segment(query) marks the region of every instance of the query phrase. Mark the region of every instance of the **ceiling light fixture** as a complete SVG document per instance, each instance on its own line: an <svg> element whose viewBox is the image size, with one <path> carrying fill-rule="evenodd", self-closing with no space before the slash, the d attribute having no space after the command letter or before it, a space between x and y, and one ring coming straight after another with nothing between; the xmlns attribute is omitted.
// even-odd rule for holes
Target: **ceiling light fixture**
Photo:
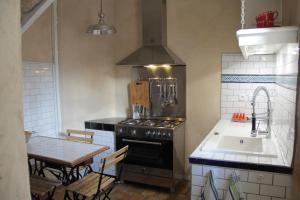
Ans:
<svg viewBox="0 0 300 200"><path fill-rule="evenodd" d="M114 26L106 24L104 20L105 15L103 11L102 0L100 0L100 11L98 15L99 18L99 22L97 24L91 25L88 26L87 33L95 35L110 35L116 33L116 30Z"/></svg>

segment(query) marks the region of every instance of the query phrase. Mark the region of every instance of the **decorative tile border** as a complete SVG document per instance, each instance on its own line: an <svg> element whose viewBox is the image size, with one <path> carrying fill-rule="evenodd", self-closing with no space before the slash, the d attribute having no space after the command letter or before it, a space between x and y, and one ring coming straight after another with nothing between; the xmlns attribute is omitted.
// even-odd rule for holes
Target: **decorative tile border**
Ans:
<svg viewBox="0 0 300 200"><path fill-rule="evenodd" d="M221 81L222 79L222 83L275 83L281 86L286 88L295 90L297 87L297 75L293 74L289 75L261 75L255 74L251 75L239 74L222 74Z"/></svg>
<svg viewBox="0 0 300 200"><path fill-rule="evenodd" d="M223 74L222 77L222 83L275 83L276 79L276 76L274 75L253 75L235 74Z"/></svg>
<svg viewBox="0 0 300 200"><path fill-rule="evenodd" d="M296 90L297 88L297 75L277 75L276 78L276 83L280 86L287 88L287 89L291 89Z"/></svg>

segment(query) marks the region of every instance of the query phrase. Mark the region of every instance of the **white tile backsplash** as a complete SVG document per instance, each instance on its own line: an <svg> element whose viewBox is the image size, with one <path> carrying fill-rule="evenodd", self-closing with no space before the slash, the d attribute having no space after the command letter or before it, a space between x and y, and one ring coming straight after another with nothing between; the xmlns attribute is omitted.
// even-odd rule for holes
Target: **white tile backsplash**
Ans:
<svg viewBox="0 0 300 200"><path fill-rule="evenodd" d="M274 84L270 83L222 83L221 100L221 115L223 119L230 119L233 112L245 112L247 116L251 116L252 110L251 102L254 90L259 86L263 86L267 88L270 94L272 104L274 104L275 99L277 92ZM267 97L263 94L259 94L256 100L257 104L256 109L257 113L266 112L267 106Z"/></svg>
<svg viewBox="0 0 300 200"><path fill-rule="evenodd" d="M280 163L289 166L292 162L295 127L296 90L285 85L276 78L276 83L233 83L223 82L221 92L221 119L231 119L233 112L244 112L247 116L251 116L252 110L252 106L251 106L253 91L259 86L263 86L267 88L271 97L272 116L271 124L272 134L277 137L277 140L281 150L282 156L285 160L272 159L266 160L266 158L258 158L257 162L267 164ZM241 54L224 54L222 57L222 74L254 75L294 75L298 73L298 44L288 44L283 47L277 55L261 55L251 56L248 60L244 60ZM256 113L261 113L266 112L267 106L266 102L267 98L263 93L256 98ZM230 159L225 156L224 160ZM248 157L252 162L251 157Z"/></svg>
<svg viewBox="0 0 300 200"><path fill-rule="evenodd" d="M286 45L278 52L276 60L277 60L277 64L276 73L279 74L297 74L298 72L298 62L299 52L299 48L297 43L292 43Z"/></svg>
<svg viewBox="0 0 300 200"><path fill-rule="evenodd" d="M39 135L50 136L57 136L58 130L58 123L57 119L58 115L57 106L57 102L56 85L55 78L54 67L52 63L43 63L23 62L23 96L24 118L24 129L30 131L36 131Z"/></svg>
<svg viewBox="0 0 300 200"><path fill-rule="evenodd" d="M248 60L245 60L241 54L223 54L222 59L222 74L273 74L275 73L276 65L276 56L274 55L258 55L250 56Z"/></svg>

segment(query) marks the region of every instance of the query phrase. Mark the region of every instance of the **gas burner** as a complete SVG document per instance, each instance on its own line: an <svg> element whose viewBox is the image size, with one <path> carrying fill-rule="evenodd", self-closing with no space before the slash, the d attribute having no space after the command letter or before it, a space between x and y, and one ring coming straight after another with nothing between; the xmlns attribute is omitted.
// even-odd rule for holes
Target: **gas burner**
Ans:
<svg viewBox="0 0 300 200"><path fill-rule="evenodd" d="M155 124L157 123L152 120L147 120L143 122L142 125L145 126L152 126L150 127L157 125Z"/></svg>
<svg viewBox="0 0 300 200"><path fill-rule="evenodd" d="M183 122L182 120L174 119L170 120L154 119L130 119L132 118L124 120L118 123L121 125L134 126L138 126L148 128L146 127L161 128L173 128L179 125Z"/></svg>

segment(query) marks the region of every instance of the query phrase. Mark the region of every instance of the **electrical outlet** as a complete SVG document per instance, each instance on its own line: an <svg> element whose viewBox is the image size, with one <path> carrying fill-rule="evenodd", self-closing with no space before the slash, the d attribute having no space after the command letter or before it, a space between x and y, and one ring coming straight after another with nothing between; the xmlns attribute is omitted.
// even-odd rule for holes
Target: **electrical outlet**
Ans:
<svg viewBox="0 0 300 200"><path fill-rule="evenodd" d="M245 94L239 94L239 101L242 102L246 102L248 100L248 96Z"/></svg>

